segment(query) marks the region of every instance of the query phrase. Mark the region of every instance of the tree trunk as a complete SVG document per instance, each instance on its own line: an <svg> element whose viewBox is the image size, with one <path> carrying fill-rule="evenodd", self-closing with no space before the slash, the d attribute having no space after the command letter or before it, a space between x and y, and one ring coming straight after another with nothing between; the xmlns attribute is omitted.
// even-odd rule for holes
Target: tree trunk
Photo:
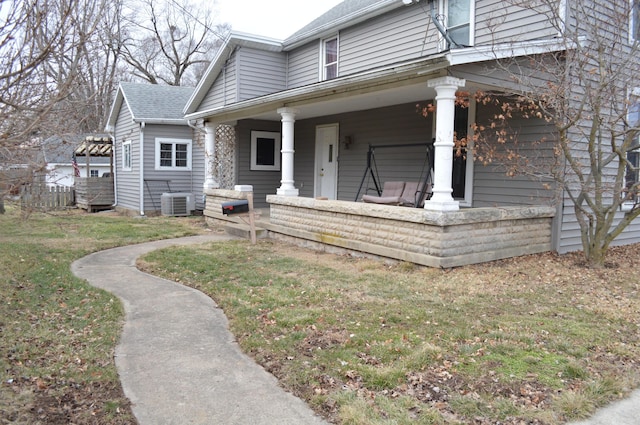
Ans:
<svg viewBox="0 0 640 425"><path fill-rule="evenodd" d="M5 212L4 199L0 194L0 214L4 214Z"/></svg>

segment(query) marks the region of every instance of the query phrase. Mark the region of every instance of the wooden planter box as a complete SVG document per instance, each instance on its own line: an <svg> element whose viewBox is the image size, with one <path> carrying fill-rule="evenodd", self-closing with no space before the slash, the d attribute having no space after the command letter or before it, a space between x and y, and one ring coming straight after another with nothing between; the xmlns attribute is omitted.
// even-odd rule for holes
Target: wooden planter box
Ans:
<svg viewBox="0 0 640 425"><path fill-rule="evenodd" d="M113 181L112 177L93 177L85 178L75 177L76 202L77 206L90 212L112 208L115 201Z"/></svg>

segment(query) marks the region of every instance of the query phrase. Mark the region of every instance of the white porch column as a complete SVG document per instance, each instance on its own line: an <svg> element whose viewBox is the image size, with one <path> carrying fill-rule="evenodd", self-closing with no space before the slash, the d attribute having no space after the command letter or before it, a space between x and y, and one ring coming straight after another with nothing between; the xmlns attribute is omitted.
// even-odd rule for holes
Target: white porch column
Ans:
<svg viewBox="0 0 640 425"><path fill-rule="evenodd" d="M219 183L216 179L215 172L215 145L216 143L215 136L217 124L209 122L205 122L205 176L204 189L215 189L220 187Z"/></svg>
<svg viewBox="0 0 640 425"><path fill-rule="evenodd" d="M299 196L299 191L294 186L294 124L297 111L291 108L280 108L276 111L282 116L282 150L281 173L282 177L281 182L281 186L277 190L277 195L292 196Z"/></svg>
<svg viewBox="0 0 640 425"><path fill-rule="evenodd" d="M424 208L429 210L442 211L459 211L459 202L454 200L452 196L452 179L454 136L455 105L456 91L466 83L464 79L447 76L430 80L427 85L436 89L436 132L434 146L434 177L433 194L430 200L425 202Z"/></svg>

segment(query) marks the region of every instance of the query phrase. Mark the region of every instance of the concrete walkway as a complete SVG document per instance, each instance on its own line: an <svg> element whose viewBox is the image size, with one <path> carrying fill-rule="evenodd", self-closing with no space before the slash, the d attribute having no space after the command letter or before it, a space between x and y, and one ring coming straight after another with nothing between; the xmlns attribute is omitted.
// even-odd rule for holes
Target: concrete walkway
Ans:
<svg viewBox="0 0 640 425"><path fill-rule="evenodd" d="M587 420L579 422L575 422L567 425L640 425L640 390L635 390L630 397L612 404L597 411L593 417Z"/></svg>
<svg viewBox="0 0 640 425"><path fill-rule="evenodd" d="M111 292L121 299L124 305L126 317L121 339L116 349L116 363L125 394L132 402L134 414L140 425L203 424L299 425L304 424L325 424L306 404L281 388L275 378L242 353L229 330L226 317L210 298L196 290L140 272L134 265L137 257L154 250L170 246L202 243L230 238L222 235L206 235L154 242L108 250L92 254L73 263L72 270L76 276L86 279L93 285Z"/></svg>

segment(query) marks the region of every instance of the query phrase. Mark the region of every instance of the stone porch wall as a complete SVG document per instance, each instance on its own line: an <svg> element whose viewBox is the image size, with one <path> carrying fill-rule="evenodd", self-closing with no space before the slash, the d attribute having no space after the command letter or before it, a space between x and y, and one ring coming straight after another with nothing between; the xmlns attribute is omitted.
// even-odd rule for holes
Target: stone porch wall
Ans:
<svg viewBox="0 0 640 425"><path fill-rule="evenodd" d="M543 206L480 208L463 209L459 211L442 213L413 208L297 197L270 195L266 199L270 206L270 218L258 219L258 227L266 229L271 237L313 248L336 252L350 252L405 261L432 267L447 268L548 251L552 249L552 223L556 208ZM244 224L238 217L222 215L221 204L226 201L246 199L247 192L218 189L206 190L207 199L204 214L208 223L220 225Z"/></svg>
<svg viewBox="0 0 640 425"><path fill-rule="evenodd" d="M455 212L438 213L421 209L340 201L320 200L309 198L269 195L266 200L270 205L270 219L267 228L271 232L301 241L316 243L433 267L452 267L547 251L551 250L552 222L555 211L552 207L539 206L465 209Z"/></svg>

